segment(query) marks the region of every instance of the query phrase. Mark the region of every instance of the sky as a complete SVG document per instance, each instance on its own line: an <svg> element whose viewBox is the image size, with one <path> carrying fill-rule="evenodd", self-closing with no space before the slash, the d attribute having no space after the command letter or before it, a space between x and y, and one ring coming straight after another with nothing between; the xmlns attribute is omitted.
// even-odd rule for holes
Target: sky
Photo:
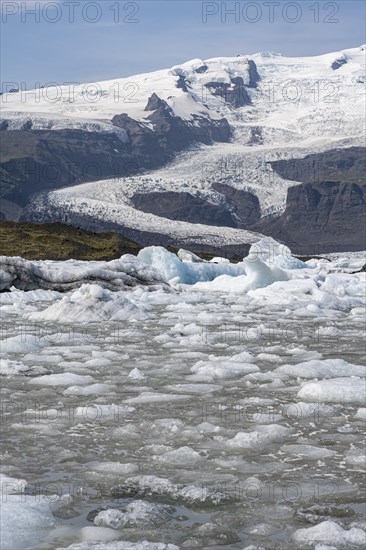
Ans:
<svg viewBox="0 0 366 550"><path fill-rule="evenodd" d="M290 56L302 56L315 55L360 46L365 43L365 2L361 0L316 1L299 0L295 2L284 0L271 1L261 0L254 1L148 0L141 1L107 0L90 1L86 0L1 0L1 83L3 88L11 83L20 87L23 82L28 90L40 85L90 82L128 76L169 67L194 58L207 59L211 57L243 55L266 51L274 51Z"/></svg>

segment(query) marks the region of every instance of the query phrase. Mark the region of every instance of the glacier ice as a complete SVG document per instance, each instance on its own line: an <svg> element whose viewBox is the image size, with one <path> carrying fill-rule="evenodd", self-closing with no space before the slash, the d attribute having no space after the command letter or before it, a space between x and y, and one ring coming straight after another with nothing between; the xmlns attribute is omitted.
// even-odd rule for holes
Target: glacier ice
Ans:
<svg viewBox="0 0 366 550"><path fill-rule="evenodd" d="M193 262L192 258L195 256L189 256L187 252L179 254L184 258L184 262L174 254L161 247L154 246L145 248L139 252L138 257L141 261L148 265L153 267L162 274L166 282L173 281L183 284L193 284L199 281L211 281L220 275L227 274L235 277L246 272L242 264L215 264L202 261L198 261L196 256Z"/></svg>
<svg viewBox="0 0 366 550"><path fill-rule="evenodd" d="M97 283L104 288L112 290L125 290L138 285L149 286L163 285L164 282L158 272L139 261L135 256L127 254L118 259L108 262L96 261L87 262L71 260L66 262L46 261L30 261L17 257L0 257L0 291L15 287L22 290L34 290L38 289L64 291L76 289L84 284Z"/></svg>

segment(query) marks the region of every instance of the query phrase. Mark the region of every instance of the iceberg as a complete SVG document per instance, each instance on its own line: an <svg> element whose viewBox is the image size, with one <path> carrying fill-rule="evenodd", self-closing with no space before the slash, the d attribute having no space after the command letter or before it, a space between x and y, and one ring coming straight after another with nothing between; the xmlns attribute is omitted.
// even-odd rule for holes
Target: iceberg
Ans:
<svg viewBox="0 0 366 550"><path fill-rule="evenodd" d="M224 263L219 264L196 260L198 257L186 251L180 251L180 256L185 260L183 261L174 254L162 247L158 246L151 246L140 251L137 258L147 265L152 267L160 273L166 282L185 284L191 285L201 281L211 281L221 275L228 275L235 277L242 275L246 272L243 263L236 264Z"/></svg>
<svg viewBox="0 0 366 550"><path fill-rule="evenodd" d="M293 256L289 247L277 241L271 237L264 237L252 245L249 251L247 262L255 262L259 260L266 263L267 265L274 266L284 269L298 269L309 268L309 265Z"/></svg>
<svg viewBox="0 0 366 550"><path fill-rule="evenodd" d="M112 291L121 290L127 290L138 285L155 287L159 285L164 285L164 281L158 271L138 260L134 255L126 254L119 259L108 262L94 261L89 262L72 260L66 262L46 261L30 261L17 257L0 256L0 291L7 290L13 287L26 291L39 289L60 291L62 292L76 289L85 284L98 284L104 288Z"/></svg>
<svg viewBox="0 0 366 550"><path fill-rule="evenodd" d="M43 321L65 323L89 323L101 321L121 321L143 319L148 318L141 307L136 305L124 296L112 292L104 289L98 285L85 284L70 294L65 295L62 299L54 303L44 310L29 315L30 321Z"/></svg>

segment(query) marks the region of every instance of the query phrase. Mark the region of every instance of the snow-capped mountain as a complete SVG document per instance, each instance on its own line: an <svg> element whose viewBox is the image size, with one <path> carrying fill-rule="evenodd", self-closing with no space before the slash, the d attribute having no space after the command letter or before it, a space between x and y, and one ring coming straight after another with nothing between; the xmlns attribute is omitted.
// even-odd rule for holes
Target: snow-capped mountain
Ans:
<svg viewBox="0 0 366 550"><path fill-rule="evenodd" d="M256 241L259 232L271 233L286 240L293 237L292 246L298 244L297 229L302 236L310 227L309 239L320 244L319 249L329 249L338 242L350 249L361 248L363 241L359 226L365 204L364 166L365 92L365 46L314 57L291 58L271 53L204 60L196 59L168 69L126 78L88 84L57 86L2 95L2 140L5 146L1 173L4 185L2 213L4 217L46 221L63 221L94 229L115 229L145 243L227 247ZM297 207L304 215L299 218Z"/></svg>

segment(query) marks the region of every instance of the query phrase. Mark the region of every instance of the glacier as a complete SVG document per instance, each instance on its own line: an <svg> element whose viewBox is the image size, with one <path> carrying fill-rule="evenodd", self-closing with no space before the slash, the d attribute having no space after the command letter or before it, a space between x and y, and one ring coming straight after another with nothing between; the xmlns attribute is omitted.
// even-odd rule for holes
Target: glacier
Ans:
<svg viewBox="0 0 366 550"><path fill-rule="evenodd" d="M364 428L366 376L362 338L365 318L365 253L342 253L300 261L287 246L267 238L254 242L249 255L237 264L224 261L207 262L185 249L177 256L160 247L147 247L134 259L125 256L112 262L26 262L21 259L2 258L3 289L0 305L3 321L0 351L3 407L2 432L9 440L2 446L2 495L1 546L6 550L33 548L117 550L123 549L170 550L187 547L221 548L274 546L279 535L283 548L363 548L366 534L361 505L365 466L362 432ZM15 512L23 521L14 523Z"/></svg>

